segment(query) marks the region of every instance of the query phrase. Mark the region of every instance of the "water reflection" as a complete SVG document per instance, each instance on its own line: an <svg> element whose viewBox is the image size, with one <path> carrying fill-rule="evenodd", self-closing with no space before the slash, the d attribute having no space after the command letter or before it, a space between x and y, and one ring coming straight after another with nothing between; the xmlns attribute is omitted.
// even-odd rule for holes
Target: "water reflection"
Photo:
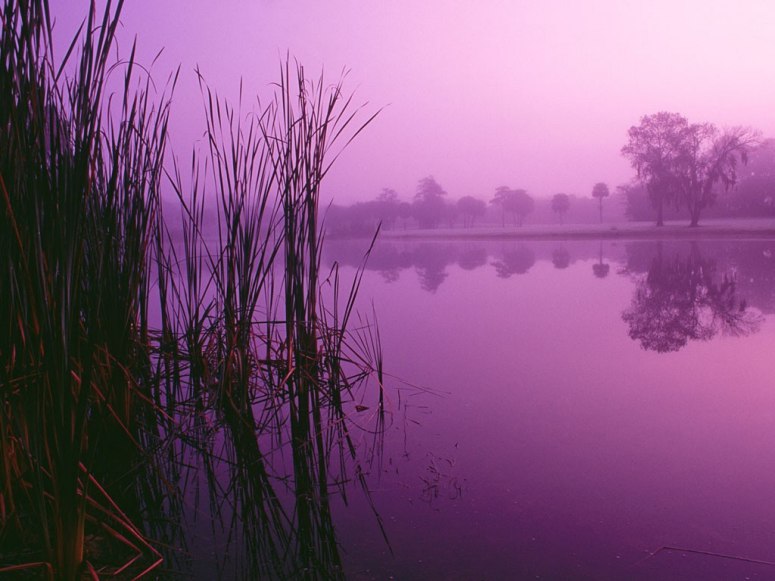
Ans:
<svg viewBox="0 0 775 581"><path fill-rule="evenodd" d="M551 261L556 269L565 269L578 260L588 260L596 256L597 244L586 241L579 244L557 246L556 243L543 243L510 241L504 242L465 240L449 242L443 241L400 242L382 240L376 246L367 265L367 270L377 271L385 282L392 283L397 281L403 271L415 269L421 288L434 294L447 279L449 267L456 266L467 272L492 265L496 277L509 278L514 275L524 275L539 261ZM330 265L335 261L343 265L355 267L360 263L365 243L357 240L335 240L330 242L327 258Z"/></svg>
<svg viewBox="0 0 775 581"><path fill-rule="evenodd" d="M703 256L697 243L692 243L687 255L668 253L659 243L646 276L637 282L631 305L621 316L628 325L629 336L640 343L644 349L662 353L677 351L691 341L706 341L721 333L726 335L743 336L756 332L761 324L761 314L749 309L745 301L738 296L736 278L733 272L718 272L716 261Z"/></svg>
<svg viewBox="0 0 775 581"><path fill-rule="evenodd" d="M379 461L385 418L381 400L367 398L353 409L336 391L314 394L316 408L307 415L302 401L288 403L280 396L239 410L228 402L219 402L202 390L190 403L191 416L179 419L187 424L187 435L173 464L183 469L177 478L177 494L185 498L195 517L186 525L192 540L178 539L175 543L192 545L190 574L195 578L222 579L344 579L344 571L331 503L347 495L347 489L357 485L371 505L371 499L365 476L365 466ZM353 427L374 435L370 445L362 441L357 449L350 431ZM289 381L286 370L266 368L269 383ZM199 551L206 551L216 562L199 561ZM372 506L372 514L385 539L380 516ZM363 377L342 378L350 385L357 385Z"/></svg>
<svg viewBox="0 0 775 581"><path fill-rule="evenodd" d="M515 274L519 275L527 273L535 263L535 253L527 246L523 244L514 247L510 246L505 248L500 257L492 262L493 265L499 278L508 278Z"/></svg>
<svg viewBox="0 0 775 581"><path fill-rule="evenodd" d="M397 282L403 272L414 270L421 289L434 293L448 280L451 266L467 271L491 268L496 277L507 279L515 275L529 274L537 263L550 262L555 269L566 270L578 261L586 262L594 277L605 280L610 274L613 266L619 265L620 274L631 276L648 273L655 258L661 251L663 263L666 253L689 255L693 245L695 254L699 252L705 261L713 261L718 272L736 273L735 286L740 295L745 297L750 305L765 313L775 313L775 241L710 241L696 242L676 241L672 242L640 241L627 242L579 241L568 242L558 246L557 242L485 241L472 240L405 242L380 240L365 268L378 272L386 283ZM337 262L345 266L355 267L360 263L366 243L358 240L333 240L329 245L329 251L326 257L329 265Z"/></svg>
<svg viewBox="0 0 775 581"><path fill-rule="evenodd" d="M600 240L599 246L598 261L592 265L592 268L594 276L601 279L607 277L609 273L610 269L610 265L603 262L603 244Z"/></svg>
<svg viewBox="0 0 775 581"><path fill-rule="evenodd" d="M448 276L446 268L450 261L445 253L437 251L437 248L431 245L424 245L419 247L413 256L414 260L414 264L419 278L421 287L428 292L435 292Z"/></svg>
<svg viewBox="0 0 775 581"><path fill-rule="evenodd" d="M552 262L555 268L560 269L564 269L569 266L571 261L571 257L569 252L566 247L561 247L554 250L552 254Z"/></svg>
<svg viewBox="0 0 775 581"><path fill-rule="evenodd" d="M460 253L458 257L458 264L462 269L470 271L483 266L487 264L487 250L482 246L465 247Z"/></svg>
<svg viewBox="0 0 775 581"><path fill-rule="evenodd" d="M445 397L421 401L420 424L408 423L408 437L388 438L386 468L374 493L397 556L389 560L383 546L367 540L357 519L336 522L346 570L357 578L482 578L630 579L635 578L732 578L713 574L667 575L656 561L640 564L644 556L679 537L686 546L757 556L765 554L771 543L766 531L775 509L771 503L773 422L772 360L761 354L771 351L775 329L764 323L756 335L681 349L681 345L727 333L752 334L758 327L756 311L774 312L775 242L602 241L439 241L401 242L387 240L375 249L375 268L365 277L363 291L385 315L383 326L386 362L393 374L445 391ZM624 311L639 325L632 340ZM384 283L384 271L398 271L396 282ZM336 257L346 264L349 247Z"/></svg>

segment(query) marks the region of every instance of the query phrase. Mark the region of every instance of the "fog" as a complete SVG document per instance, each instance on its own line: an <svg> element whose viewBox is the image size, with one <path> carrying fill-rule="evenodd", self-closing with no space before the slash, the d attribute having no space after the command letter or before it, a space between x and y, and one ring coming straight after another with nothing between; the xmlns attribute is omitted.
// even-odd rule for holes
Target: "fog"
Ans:
<svg viewBox="0 0 775 581"><path fill-rule="evenodd" d="M774 2L589 0L359 2L136 0L108 9L83 0L53 0L53 32L45 0L7 0L0 9L0 198L0 327L8 338L0 344L0 578L45 568L51 578L77 580L87 572L124 578L247 579L772 579L775 509L775 155ZM359 117L337 142L353 108ZM342 154L327 147L356 138Z"/></svg>
<svg viewBox="0 0 775 581"><path fill-rule="evenodd" d="M421 178L432 174L453 199L468 195L489 199L497 186L519 187L540 199L558 192L587 196L598 180L614 185L628 181L634 174L620 152L628 128L644 115L663 110L679 112L693 122L754 126L766 137L775 134L771 105L775 100L775 36L775 4L767 1L641 1L598 0L585 2L463 1L324 2L271 0L207 2L141 0L127 3L123 13L122 52L127 56L134 36L138 39L140 60L150 66L160 48L165 50L151 68L159 86L179 64L181 75L173 104L172 146L184 160L203 131L202 101L194 69L198 66L210 86L236 101L242 78L244 103L251 104L256 94L269 95L285 54L301 61L313 77L323 69L327 80L336 81L343 70L349 70L346 86L364 106L362 119L381 109L379 116L339 159L323 186L323 197L342 204L373 198L385 187L396 189L402 199L411 199ZM61 0L52 3L60 33L76 29L87 3Z"/></svg>

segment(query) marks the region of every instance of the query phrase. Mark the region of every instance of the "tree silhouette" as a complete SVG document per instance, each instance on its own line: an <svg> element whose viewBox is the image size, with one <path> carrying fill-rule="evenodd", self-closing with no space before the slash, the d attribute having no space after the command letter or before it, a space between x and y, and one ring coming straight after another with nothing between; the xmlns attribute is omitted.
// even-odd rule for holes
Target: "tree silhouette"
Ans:
<svg viewBox="0 0 775 581"><path fill-rule="evenodd" d="M527 215L533 212L535 205L533 198L527 194L525 190L519 189L515 191L513 211L517 219L518 226L522 226Z"/></svg>
<svg viewBox="0 0 775 581"><path fill-rule="evenodd" d="M525 190L521 189L512 190L506 186L502 186L497 188L491 203L500 206L502 214L502 225L505 226L505 215L508 213L512 214L515 225L522 226L525 217L533 211L534 207L534 202L533 198L529 196Z"/></svg>
<svg viewBox="0 0 775 581"><path fill-rule="evenodd" d="M746 164L749 153L758 142L757 134L750 129L738 127L721 133L710 123L689 124L686 118L678 114L661 112L653 115L642 117L640 125L631 127L629 131L629 142L622 148L622 152L629 160L646 186L653 203L657 209L657 226L663 225L663 206L666 201L673 200L678 205L686 205L691 217L690 226L697 226L701 212L715 201L717 184L728 190L737 182L737 164Z"/></svg>
<svg viewBox="0 0 775 581"><path fill-rule="evenodd" d="M486 211L486 206L485 202L471 196L466 196L458 200L457 207L463 218L463 224L464 228L472 227L476 218L484 216Z"/></svg>
<svg viewBox="0 0 775 581"><path fill-rule="evenodd" d="M401 222L404 230L406 231L407 223L413 214L413 209L412 205L408 202L399 202L397 210L397 215Z"/></svg>
<svg viewBox="0 0 775 581"><path fill-rule="evenodd" d="M418 186L413 205L414 214L421 228L436 228L440 222L444 218L445 210L444 196L446 196L446 192L436 181L432 176L427 176L419 181Z"/></svg>
<svg viewBox="0 0 775 581"><path fill-rule="evenodd" d="M443 208L443 218L445 223L448 228L454 228L458 218L461 213L458 205L454 203L446 202L445 200Z"/></svg>
<svg viewBox="0 0 775 581"><path fill-rule="evenodd" d="M558 193L553 196L551 203L551 207L554 212L558 214L560 218L560 222L563 223L564 219L564 214L569 210L570 206L570 199L568 195L564 193Z"/></svg>
<svg viewBox="0 0 775 581"><path fill-rule="evenodd" d="M678 184L676 178L676 168L682 153L682 138L689 125L686 118L676 113L660 112L642 117L640 125L630 127L628 132L629 142L621 149L622 153L636 170L638 176L645 184L653 205L657 211L657 226L664 226L664 205L678 197Z"/></svg>
<svg viewBox="0 0 775 581"><path fill-rule="evenodd" d="M738 215L755 216L766 216L770 217L775 215L775 152L775 139L765 139L752 151L745 169L741 170L737 184L734 189L735 194L733 203L728 206L728 210Z"/></svg>
<svg viewBox="0 0 775 581"><path fill-rule="evenodd" d="M757 142L757 135L750 129L738 127L727 130L721 134L712 124L703 123L690 125L685 132L682 154L677 165L678 180L682 202L686 204L690 214L690 226L697 227L702 210L714 203L716 196L715 186L719 184L727 191L737 182L737 165L747 163L748 155Z"/></svg>
<svg viewBox="0 0 775 581"><path fill-rule="evenodd" d="M676 256L671 260L665 259L660 243L657 255L653 260L647 276L637 283L631 306L621 316L629 327L629 337L640 342L644 349L662 353L680 350L691 340L707 341L719 333L737 336L747 335L758 331L762 318L759 313L749 310L745 302L737 297L735 278L727 273L717 277L715 262L702 257L697 245L693 243L687 258Z"/></svg>
<svg viewBox="0 0 775 581"><path fill-rule="evenodd" d="M397 192L390 188L384 188L377 197L377 212L381 220L382 227L388 230L392 230L399 215L399 201Z"/></svg>
<svg viewBox="0 0 775 581"><path fill-rule="evenodd" d="M603 219L603 198L608 197L610 193L609 189L606 183L599 182L594 185L592 192L592 196L598 199L599 203L599 214L600 222L602 225Z"/></svg>

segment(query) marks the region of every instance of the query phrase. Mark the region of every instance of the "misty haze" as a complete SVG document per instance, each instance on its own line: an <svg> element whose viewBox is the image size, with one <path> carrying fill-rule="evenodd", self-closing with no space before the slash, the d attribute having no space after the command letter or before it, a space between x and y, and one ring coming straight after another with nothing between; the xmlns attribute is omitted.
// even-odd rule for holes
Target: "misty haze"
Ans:
<svg viewBox="0 0 775 581"><path fill-rule="evenodd" d="M775 119L775 4L756 0L475 2L244 2L5 0L0 9L0 297L0 579L562 579L714 580L775 578Z"/></svg>

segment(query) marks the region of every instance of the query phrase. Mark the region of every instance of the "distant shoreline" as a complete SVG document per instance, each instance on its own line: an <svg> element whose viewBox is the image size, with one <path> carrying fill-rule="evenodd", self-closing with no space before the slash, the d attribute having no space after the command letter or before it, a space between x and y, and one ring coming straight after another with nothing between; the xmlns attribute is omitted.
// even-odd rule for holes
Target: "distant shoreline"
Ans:
<svg viewBox="0 0 775 581"><path fill-rule="evenodd" d="M663 227L657 227L652 223L638 222L610 224L555 224L529 225L521 227L509 226L505 227L443 228L432 230L384 230L380 232L380 238L394 240L470 239L477 240L545 240L574 239L682 239L729 238L766 239L775 238L775 219L752 219L750 220L708 220L696 227L690 227L684 222L667 222Z"/></svg>

